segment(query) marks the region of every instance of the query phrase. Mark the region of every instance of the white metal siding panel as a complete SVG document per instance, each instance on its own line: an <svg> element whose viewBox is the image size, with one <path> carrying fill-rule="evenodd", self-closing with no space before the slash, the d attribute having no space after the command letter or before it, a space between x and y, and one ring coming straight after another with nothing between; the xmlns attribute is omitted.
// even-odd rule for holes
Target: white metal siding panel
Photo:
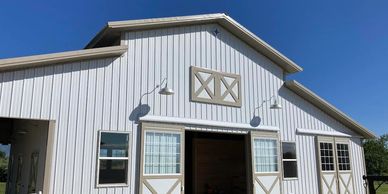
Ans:
<svg viewBox="0 0 388 194"><path fill-rule="evenodd" d="M123 42L128 45L128 52L121 57L93 60L0 73L0 116L56 120L56 126L52 178L52 193L137 193L135 180L138 175L138 152L137 141L139 137L137 125L134 121L132 111L139 105L141 95L150 91L167 76L169 86L177 93L172 96L160 96L156 91L142 98L142 104L148 104L150 108L150 115L189 118L242 123L249 123L254 114L254 109L261 102L279 92L279 102L283 105L283 110L269 110L269 103L255 112L262 118L261 125L280 127L280 138L285 141L295 141L297 146L299 179L283 181L284 194L293 193L318 193L318 184L314 137L295 134L296 128L301 128L328 131L337 131L349 134L354 134L341 124L287 89L283 87L283 71L271 61L251 48L227 31L216 25L191 26L125 33ZM98 130L127 131L132 133L132 158L130 187L96 188L97 146ZM241 75L242 104L241 108L199 103L189 101L189 66L197 66ZM356 190L362 192L361 176L364 170L362 163L362 150L359 139L353 138L351 143ZM212 32L216 27L220 32L217 38Z"/></svg>

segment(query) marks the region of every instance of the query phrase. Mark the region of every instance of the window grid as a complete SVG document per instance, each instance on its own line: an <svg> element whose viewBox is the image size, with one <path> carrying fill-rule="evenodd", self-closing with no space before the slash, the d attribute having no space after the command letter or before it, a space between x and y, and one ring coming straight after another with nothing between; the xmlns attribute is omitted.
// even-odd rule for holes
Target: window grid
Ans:
<svg viewBox="0 0 388 194"><path fill-rule="evenodd" d="M128 176L128 172L129 156L128 151L129 153L129 133L117 132L100 131L100 137L98 159L98 170L99 174L98 179L98 185L103 186L103 185L118 184L127 184ZM108 178L105 176L111 177L111 175L106 175L112 173L118 176L114 179ZM119 171L123 172L119 174L116 173ZM119 137L120 141L117 140Z"/></svg>
<svg viewBox="0 0 388 194"><path fill-rule="evenodd" d="M283 174L284 178L298 178L297 165L296 149L296 145L295 142L282 142L282 149L283 153L282 156L283 170ZM292 145L292 147L291 151L289 146L287 150L286 148L287 144L288 146Z"/></svg>
<svg viewBox="0 0 388 194"><path fill-rule="evenodd" d="M334 165L333 148L333 144L331 143L321 142L320 145L321 163L321 170L324 171L334 171Z"/></svg>
<svg viewBox="0 0 388 194"><path fill-rule="evenodd" d="M181 135L176 133L160 132L147 131L145 134L145 139L144 164L144 174L179 174L181 166Z"/></svg>
<svg viewBox="0 0 388 194"><path fill-rule="evenodd" d="M278 165L277 140L273 139L254 139L254 150L255 164L255 168L256 172L262 173L265 172L277 172L278 170Z"/></svg>
<svg viewBox="0 0 388 194"><path fill-rule="evenodd" d="M350 166L349 149L348 144L337 144L337 150L338 166L340 171L346 171L351 170Z"/></svg>

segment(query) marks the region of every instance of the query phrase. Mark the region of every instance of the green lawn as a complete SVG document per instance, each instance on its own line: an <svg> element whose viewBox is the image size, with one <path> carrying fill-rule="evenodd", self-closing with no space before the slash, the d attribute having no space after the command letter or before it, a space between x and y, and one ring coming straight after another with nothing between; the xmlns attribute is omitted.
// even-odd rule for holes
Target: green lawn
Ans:
<svg viewBox="0 0 388 194"><path fill-rule="evenodd" d="M377 190L377 194L387 194L388 192L388 184L386 183L382 185L381 185L379 189ZM375 184L375 188L376 187L380 184Z"/></svg>
<svg viewBox="0 0 388 194"><path fill-rule="evenodd" d="M6 184L5 182L0 182L0 194L5 194L5 190Z"/></svg>

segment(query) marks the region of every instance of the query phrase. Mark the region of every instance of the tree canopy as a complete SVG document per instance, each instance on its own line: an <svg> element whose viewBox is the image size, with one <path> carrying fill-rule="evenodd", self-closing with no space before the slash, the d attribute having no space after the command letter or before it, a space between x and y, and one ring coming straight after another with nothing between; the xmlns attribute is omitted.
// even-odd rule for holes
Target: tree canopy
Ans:
<svg viewBox="0 0 388 194"><path fill-rule="evenodd" d="M388 134L386 134L381 136L381 137L377 139L367 140L364 143L364 151L366 164L367 174L370 175L381 175L388 174Z"/></svg>

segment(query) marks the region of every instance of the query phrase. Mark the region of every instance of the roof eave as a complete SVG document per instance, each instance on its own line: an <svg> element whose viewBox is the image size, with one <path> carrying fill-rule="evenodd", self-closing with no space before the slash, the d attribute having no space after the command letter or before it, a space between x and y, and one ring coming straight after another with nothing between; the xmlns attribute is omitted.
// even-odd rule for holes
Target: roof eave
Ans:
<svg viewBox="0 0 388 194"><path fill-rule="evenodd" d="M28 56L26 57L20 57L4 59L0 59L0 71L6 71L34 67L48 65L61 63L77 61L100 58L109 57L116 57L120 56L128 50L127 46L111 46L113 47L108 47L89 49L80 50L63 52L48 54Z"/></svg>
<svg viewBox="0 0 388 194"><path fill-rule="evenodd" d="M372 132L368 129L361 125L357 122L352 119L344 113L332 105L304 86L298 82L294 80L289 80L285 82L285 86L301 97L308 101L320 109L352 130L361 135L365 138L368 139L376 138L377 136Z"/></svg>

